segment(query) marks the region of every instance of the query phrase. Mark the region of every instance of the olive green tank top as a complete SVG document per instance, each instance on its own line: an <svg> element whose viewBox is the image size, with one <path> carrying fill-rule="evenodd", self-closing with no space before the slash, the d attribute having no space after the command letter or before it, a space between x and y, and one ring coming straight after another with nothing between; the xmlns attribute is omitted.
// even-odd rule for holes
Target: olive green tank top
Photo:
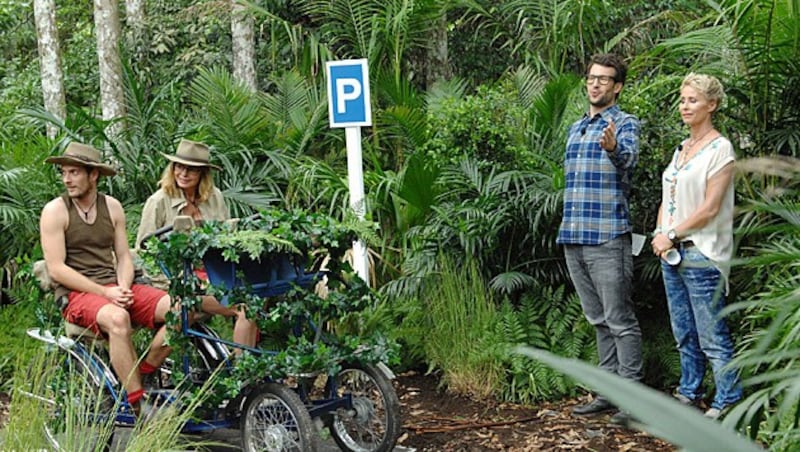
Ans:
<svg viewBox="0 0 800 452"><path fill-rule="evenodd" d="M65 249L66 253L65 264L96 283L103 285L116 282L115 260L113 255L114 243L114 228L104 194L99 192L96 205L97 213L94 223L88 224L81 217L76 207L66 192L62 197L68 210L69 218L69 224L65 234ZM55 291L56 299L68 294L71 290L59 284Z"/></svg>

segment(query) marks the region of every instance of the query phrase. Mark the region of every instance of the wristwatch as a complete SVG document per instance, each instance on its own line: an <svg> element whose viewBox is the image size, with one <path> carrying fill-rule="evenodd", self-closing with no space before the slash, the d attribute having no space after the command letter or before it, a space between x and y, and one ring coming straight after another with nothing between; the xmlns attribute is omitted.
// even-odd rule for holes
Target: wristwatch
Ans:
<svg viewBox="0 0 800 452"><path fill-rule="evenodd" d="M667 233L667 235L668 239L674 243L677 243L678 241L678 237L677 233L674 229L670 229Z"/></svg>

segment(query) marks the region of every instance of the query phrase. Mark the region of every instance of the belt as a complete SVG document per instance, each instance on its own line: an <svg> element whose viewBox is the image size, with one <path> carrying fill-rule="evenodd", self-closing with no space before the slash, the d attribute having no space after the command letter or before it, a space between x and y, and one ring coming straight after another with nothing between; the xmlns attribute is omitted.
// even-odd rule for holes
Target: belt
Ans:
<svg viewBox="0 0 800 452"><path fill-rule="evenodd" d="M686 241L678 242L677 247L683 249L693 247L696 245L690 240Z"/></svg>

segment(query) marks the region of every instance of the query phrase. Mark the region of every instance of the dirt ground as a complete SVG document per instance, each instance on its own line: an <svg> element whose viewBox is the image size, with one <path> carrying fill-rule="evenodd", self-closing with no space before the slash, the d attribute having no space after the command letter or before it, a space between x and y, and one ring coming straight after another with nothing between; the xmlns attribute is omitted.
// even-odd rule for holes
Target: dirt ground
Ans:
<svg viewBox="0 0 800 452"><path fill-rule="evenodd" d="M437 388L437 377L411 372L399 375L395 381L396 389L401 402L403 429L397 446L418 451L551 451L558 450L581 451L675 451L674 447L639 431L625 429L608 423L609 414L593 417L577 418L570 415L571 407L586 400L566 400L534 406L521 406L511 404L476 402L466 398L451 395ZM7 422L9 396L0 392L0 429Z"/></svg>
<svg viewBox="0 0 800 452"><path fill-rule="evenodd" d="M396 382L398 394L401 401L404 431L397 444L420 451L551 451L558 450L581 451L672 451L676 448L643 432L631 430L608 423L609 414L593 417L574 417L570 415L571 408L588 400L566 400L534 406L523 406L500 403L480 403L465 398L454 396L436 388L437 378L411 372L398 376Z"/></svg>

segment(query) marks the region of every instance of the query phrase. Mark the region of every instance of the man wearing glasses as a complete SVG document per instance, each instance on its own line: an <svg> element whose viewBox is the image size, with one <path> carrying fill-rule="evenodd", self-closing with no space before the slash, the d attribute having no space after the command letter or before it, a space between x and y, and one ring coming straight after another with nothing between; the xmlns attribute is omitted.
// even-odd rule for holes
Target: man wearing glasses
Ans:
<svg viewBox="0 0 800 452"><path fill-rule="evenodd" d="M629 197L632 172L638 158L640 125L637 118L621 110L616 102L625 82L628 67L619 56L612 54L600 54L592 56L585 78L589 110L569 128L564 165L565 185L562 222L556 242L564 245L566 263L586 318L595 328L600 368L638 382L642 377L641 331L635 314L631 297L631 283L633 270L629 208ZM614 405L600 395L587 404L575 407L573 413L579 415L591 415L615 410ZM625 424L630 418L625 412L617 412L610 421Z"/></svg>

